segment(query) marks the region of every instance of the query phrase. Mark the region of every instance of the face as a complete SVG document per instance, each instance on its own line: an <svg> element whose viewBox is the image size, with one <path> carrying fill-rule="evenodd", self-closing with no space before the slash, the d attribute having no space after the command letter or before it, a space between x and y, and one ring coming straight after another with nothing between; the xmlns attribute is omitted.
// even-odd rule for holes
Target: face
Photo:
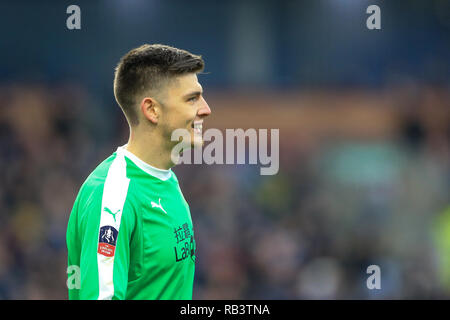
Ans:
<svg viewBox="0 0 450 320"><path fill-rule="evenodd" d="M161 115L158 121L163 131L163 134L170 142L172 133L175 129L185 129L188 136L183 137L183 141L190 141L190 145L185 147L198 147L203 145L202 130L203 121L211 112L209 107L203 96L203 90L198 81L197 74L193 73L180 76L169 82L166 89L166 93L161 101ZM179 142L173 142L174 145Z"/></svg>

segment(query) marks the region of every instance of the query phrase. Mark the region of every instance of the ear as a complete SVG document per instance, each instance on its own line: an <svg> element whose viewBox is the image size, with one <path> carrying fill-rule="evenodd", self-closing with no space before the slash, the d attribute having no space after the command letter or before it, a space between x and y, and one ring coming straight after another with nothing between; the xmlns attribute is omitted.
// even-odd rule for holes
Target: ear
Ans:
<svg viewBox="0 0 450 320"><path fill-rule="evenodd" d="M154 124L158 124L159 112L159 107L155 99L150 97L146 97L141 101L140 108L142 113L146 119L147 119Z"/></svg>

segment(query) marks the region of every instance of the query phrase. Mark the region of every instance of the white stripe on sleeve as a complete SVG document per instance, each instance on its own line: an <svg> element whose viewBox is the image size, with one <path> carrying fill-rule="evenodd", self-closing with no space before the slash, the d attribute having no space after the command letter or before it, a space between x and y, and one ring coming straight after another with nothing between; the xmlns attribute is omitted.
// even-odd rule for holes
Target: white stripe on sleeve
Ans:
<svg viewBox="0 0 450 320"><path fill-rule="evenodd" d="M103 227L112 226L119 232L122 213L128 190L129 180L126 175L126 162L123 155L118 152L110 167L104 184L104 189L103 191L99 232L97 236L101 237L100 233ZM114 264L114 254L111 256L106 256L97 252L98 271L99 281L99 300L107 300L112 299L114 292L113 274Z"/></svg>

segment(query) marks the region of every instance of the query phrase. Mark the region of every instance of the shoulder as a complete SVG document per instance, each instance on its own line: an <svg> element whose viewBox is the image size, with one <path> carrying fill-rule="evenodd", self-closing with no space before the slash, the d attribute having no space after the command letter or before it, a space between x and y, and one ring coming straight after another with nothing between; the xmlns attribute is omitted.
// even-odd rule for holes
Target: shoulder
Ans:
<svg viewBox="0 0 450 320"><path fill-rule="evenodd" d="M106 213L111 213L114 219L116 212L127 213L132 217L134 212L134 208L131 204L129 195L130 191L130 180L127 176L126 169L126 163L123 157L115 153L100 163L91 173L87 178L81 187L77 199L77 207L80 217L96 217L100 215L106 210Z"/></svg>
<svg viewBox="0 0 450 320"><path fill-rule="evenodd" d="M80 195L94 193L102 191L111 165L116 157L117 155L113 154L107 158L99 164L97 166L89 175L83 183L80 189Z"/></svg>
<svg viewBox="0 0 450 320"><path fill-rule="evenodd" d="M114 203L122 199L124 201L128 190L129 180L126 173L126 163L124 159L115 152L110 156L104 160L91 172L82 185L77 196L77 203L84 208L94 205L99 205L103 202L110 203Z"/></svg>

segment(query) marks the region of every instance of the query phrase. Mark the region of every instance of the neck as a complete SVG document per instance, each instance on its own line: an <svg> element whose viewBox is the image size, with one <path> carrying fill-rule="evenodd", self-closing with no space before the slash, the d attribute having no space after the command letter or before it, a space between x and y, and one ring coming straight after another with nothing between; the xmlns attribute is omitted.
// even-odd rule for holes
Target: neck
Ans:
<svg viewBox="0 0 450 320"><path fill-rule="evenodd" d="M174 166L174 164L171 159L171 148L165 143L161 136L155 132L156 130L149 132L135 128L136 129L130 129L130 136L127 144L126 149L132 153L143 161L152 166L159 169L169 169Z"/></svg>

